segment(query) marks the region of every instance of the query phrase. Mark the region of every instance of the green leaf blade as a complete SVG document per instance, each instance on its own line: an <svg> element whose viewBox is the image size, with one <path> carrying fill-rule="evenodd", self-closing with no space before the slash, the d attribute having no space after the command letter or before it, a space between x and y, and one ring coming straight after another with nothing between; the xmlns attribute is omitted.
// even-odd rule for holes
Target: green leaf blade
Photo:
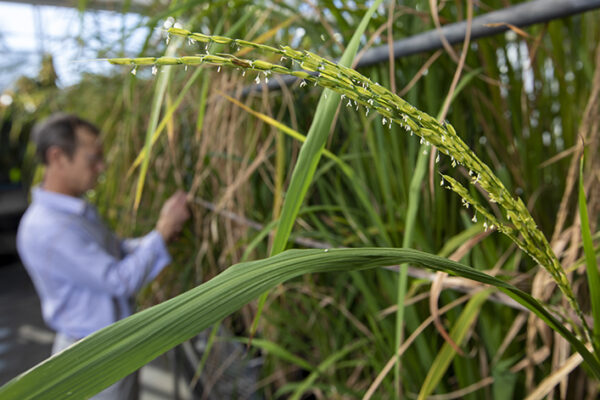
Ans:
<svg viewBox="0 0 600 400"><path fill-rule="evenodd" d="M464 339L471 326L477 317L482 306L486 299L491 295L492 291L488 289L475 294L469 301L450 332L450 336L454 342L460 345ZM443 377L449 366L452 360L456 355L456 351L447 341L442 347L441 351L437 355L421 388L418 398L420 400L427 398L435 389Z"/></svg>
<svg viewBox="0 0 600 400"><path fill-rule="evenodd" d="M592 237L587 209L587 205L583 177L584 156L580 160L579 183L579 189L578 198L581 227L585 257L587 275L594 323L593 328L593 345L597 353L600 349L600 275L598 271L598 267Z"/></svg>
<svg viewBox="0 0 600 400"><path fill-rule="evenodd" d="M318 272L353 271L403 263L426 266L434 270L443 271L497 287L535 313L565 338L582 356L596 377L600 378L600 363L586 348L584 344L557 320L534 298L505 282L467 266L433 255L410 249L363 248L357 249L305 250L290 250L267 259L237 264L205 283L170 300L131 316L93 334L14 379L0 388L0 400L55 399L78 399L91 396L147 363L176 345L191 338L203 330L224 318L266 291L285 281L303 274Z"/></svg>

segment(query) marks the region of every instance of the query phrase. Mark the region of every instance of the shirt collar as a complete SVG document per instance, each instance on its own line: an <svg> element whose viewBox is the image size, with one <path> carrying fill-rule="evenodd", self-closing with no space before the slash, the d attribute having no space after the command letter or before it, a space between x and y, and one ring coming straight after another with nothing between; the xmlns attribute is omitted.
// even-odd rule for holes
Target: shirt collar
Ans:
<svg viewBox="0 0 600 400"><path fill-rule="evenodd" d="M59 211L71 214L84 215L89 207L89 204L83 199L55 192L44 190L41 186L37 186L32 189L32 198L34 202Z"/></svg>

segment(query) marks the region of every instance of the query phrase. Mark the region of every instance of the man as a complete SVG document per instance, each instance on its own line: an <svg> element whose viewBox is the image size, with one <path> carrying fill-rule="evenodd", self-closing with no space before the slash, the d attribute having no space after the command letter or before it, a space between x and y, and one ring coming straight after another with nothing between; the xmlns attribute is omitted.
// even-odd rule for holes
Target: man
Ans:
<svg viewBox="0 0 600 400"><path fill-rule="evenodd" d="M80 197L94 187L98 177L105 167L98 129L92 124L73 115L56 114L34 128L33 139L37 147L37 155L46 167L43 183L32 190L32 202L21 220L17 236L18 251L40 297L44 319L49 326L57 332L52 352L58 352L80 339L132 313L132 298L138 290L153 279L171 260L165 244L175 237L189 217L185 192L179 191L167 200L161 210L155 230L138 239L120 240L102 223L95 208ZM101 393L94 399L128 399L137 397L136 378L131 375Z"/></svg>

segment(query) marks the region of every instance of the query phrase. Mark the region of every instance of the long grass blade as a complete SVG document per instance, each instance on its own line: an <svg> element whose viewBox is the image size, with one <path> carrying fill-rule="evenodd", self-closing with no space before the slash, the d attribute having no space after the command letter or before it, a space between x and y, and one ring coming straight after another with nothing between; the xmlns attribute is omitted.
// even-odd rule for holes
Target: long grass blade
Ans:
<svg viewBox="0 0 600 400"><path fill-rule="evenodd" d="M213 325L211 330L205 347L201 358L197 366L193 377L190 382L190 387L195 387L203 371L214 344L215 342L216 336L222 323L218 322Z"/></svg>
<svg viewBox="0 0 600 400"><path fill-rule="evenodd" d="M407 215L405 225L405 230L402 244L405 249L411 247L419 204L421 185L425 176L429 151L428 146L421 146L418 157L413 176L410 183L410 187L408 199ZM404 323L404 303L408 279L408 264L401 264L398 279L397 305L396 322L396 332L395 339L396 349L401 346ZM395 385L399 394L400 384L400 369L401 357L397 358L394 373Z"/></svg>
<svg viewBox="0 0 600 400"><path fill-rule="evenodd" d="M569 357L566 361L558 370L554 371L548 376L546 376L533 392L529 393L525 400L543 400L552 390L576 368L581 364L582 360L581 355L576 353ZM592 350L591 346L587 346Z"/></svg>
<svg viewBox="0 0 600 400"><path fill-rule="evenodd" d="M405 232L403 238L402 247L407 248L412 247L412 244L417 214L420 202L420 196L421 186L424 180L427 169L427 162L430 152L429 146L421 145L415 168L410 184L409 190ZM401 346L404 323L404 305L407 283L407 277L408 265L401 265L398 280L397 302L396 325L396 349ZM449 93L445 102L447 108L456 97L476 75L474 71L460 80L456 88ZM399 357L396 362L394 372L395 386L400 394L400 370L401 358ZM437 119L441 118L445 112L443 108L439 113Z"/></svg>
<svg viewBox="0 0 600 400"><path fill-rule="evenodd" d="M299 385L290 397L290 400L299 400L306 391L311 387L318 377L339 360L344 357L349 353L365 345L368 341L364 339L363 340L359 340L346 346L340 350L329 356Z"/></svg>
<svg viewBox="0 0 600 400"><path fill-rule="evenodd" d="M232 103L265 122L270 125L276 128L283 133L297 140L303 144L306 140L306 136L282 123L273 118L262 113L254 110L239 101L224 93L218 90L216 92ZM351 167L327 149L323 149L322 154L326 157L334 161L343 171L347 172Z"/></svg>
<svg viewBox="0 0 600 400"><path fill-rule="evenodd" d="M204 69L197 69L181 90L174 103L168 108L163 118L155 128L151 140L150 149L158 140L164 128L172 119L174 112L177 110L183 99L192 86L203 73ZM197 129L201 129L206 104L206 100L208 89L208 83L205 79L202 84L201 99L197 124ZM127 176L131 175L136 168L146 159L149 150L147 144L140 152L129 169ZM252 13L247 13L226 32L227 35L234 35L252 15ZM219 51L220 47L213 49ZM169 50L169 55L174 52ZM216 32L220 32L217 28Z"/></svg>
<svg viewBox="0 0 600 400"><path fill-rule="evenodd" d="M184 97L195 82L202 74L204 70L202 69L197 69L180 92L174 102L167 109L164 116L151 135L151 141L150 148L157 142L164 129L172 119L173 115L181 103ZM127 173L129 177L137 167L148 158L147 155L147 146L144 146L132 164Z"/></svg>
<svg viewBox="0 0 600 400"><path fill-rule="evenodd" d="M251 345L260 349L276 357L289 362L298 366L308 371L312 371L316 369L309 363L305 360L291 353L287 350L276 343L265 339L254 338L251 342ZM242 343L249 344L250 340L247 338L237 338L236 340Z"/></svg>
<svg viewBox="0 0 600 400"><path fill-rule="evenodd" d="M335 111L339 104L341 97L339 93L326 89L322 94L317 105L317 110L308 133L307 138L300 151L297 163L292 173L290 184L283 203L281 215L270 254L275 255L284 250L290 235L292 228L301 205L307 192L315 172L335 115ZM339 64L346 67L350 66L356 54L362 36L372 15L382 2L382 0L377 0L371 6L361 21L342 56ZM259 300L257 311L250 333L252 337L256 331L262 310L266 301L267 292Z"/></svg>
<svg viewBox="0 0 600 400"><path fill-rule="evenodd" d="M449 342L445 342L441 350L437 355L422 386L417 400L422 400L432 393L440 382L454 357L456 356L457 352ZM452 340L459 345L461 344L474 321L476 319L483 304L492 292L488 289L475 294L467 304L465 308L455 323L450 333Z"/></svg>
<svg viewBox="0 0 600 400"><path fill-rule="evenodd" d="M322 149L322 155L332 160L344 174L352 186L352 190L356 192L357 197L371 218L373 222L378 229L378 233L384 237L384 240L387 244L391 243L386 231L384 224L377 212L373 207L370 199L367 193L366 187L349 164L345 162L339 157L326 149ZM283 133L303 143L306 141L306 136L282 123L262 113L253 110L237 100L219 91L216 92L221 95L244 110L276 128Z"/></svg>
<svg viewBox="0 0 600 400"><path fill-rule="evenodd" d="M585 257L585 261L590 295L590 299L592 307L592 313L594 322L593 327L593 344L596 352L600 351L600 274L598 270L596 255L593 244L589 221L583 176L584 156L582 156L580 161L579 180L579 189L578 198L581 227Z"/></svg>
<svg viewBox="0 0 600 400"><path fill-rule="evenodd" d="M340 101L340 94L326 89L319 99L315 116L307 135L307 139L301 149L296 167L294 169L282 211L280 221L271 251L272 256L284 250L298 211L307 191L315 171L332 124L336 109ZM382 2L382 0L377 0L371 6L361 21L341 59L338 65L350 66L358 49L361 37L365 30L372 15Z"/></svg>
<svg viewBox="0 0 600 400"><path fill-rule="evenodd" d="M172 67L167 66L159 75L156 85L156 90L152 102L150 117L146 132L144 148L144 155L142 162L135 194L134 206L134 210L137 211L141 200L144 185L150 161L150 153L152 148L154 132L156 131L164 97L168 85ZM167 50L167 54L174 52L174 46L183 41L181 40L171 42Z"/></svg>
<svg viewBox="0 0 600 400"><path fill-rule="evenodd" d="M57 399L77 399L91 396L144 365L159 355L224 318L264 292L285 281L303 274L318 272L353 271L401 263L408 263L446 272L496 287L532 311L566 339L583 358L593 375L600 379L600 363L587 349L584 344L559 321L541 304L528 294L501 280L459 263L433 255L410 249L365 248L361 249L290 250L273 257L261 260L236 264L209 281L174 298L111 325L93 334L14 379L0 388L0 400Z"/></svg>

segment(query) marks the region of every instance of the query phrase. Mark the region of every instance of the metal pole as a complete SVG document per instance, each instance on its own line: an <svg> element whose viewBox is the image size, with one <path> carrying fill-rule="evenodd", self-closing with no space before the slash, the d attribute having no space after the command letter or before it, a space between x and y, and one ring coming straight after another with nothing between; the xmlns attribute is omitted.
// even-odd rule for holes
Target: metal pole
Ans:
<svg viewBox="0 0 600 400"><path fill-rule="evenodd" d="M44 29L42 19L41 11L39 5L32 5L32 10L34 15L35 31L36 38L38 45L38 49L40 60L44 55L45 51L44 40Z"/></svg>
<svg viewBox="0 0 600 400"><path fill-rule="evenodd" d="M477 17L472 19L471 40L487 37L501 33L509 29L506 24L523 27L558 19L600 8L600 0L534 0L492 12ZM464 39L466 31L466 21L444 25L439 32L435 29L403 39L394 42L393 49L395 59L411 55L438 49L443 47L440 35L443 35L450 44L461 43ZM387 44L367 50L357 65L357 68L369 66L389 60L389 48ZM290 85L298 79L292 76L285 76L280 79L272 80L266 85L270 91L279 89L281 84ZM263 85L254 85L245 87L241 95L245 96L254 91L261 92ZM504 24L499 26L487 26L491 24Z"/></svg>
<svg viewBox="0 0 600 400"><path fill-rule="evenodd" d="M477 39L498 34L508 29L507 25L495 26L487 26L493 24L508 24L520 27L524 27L565 17L580 13L600 7L600 0L535 0L507 8L491 12L473 19L472 24L471 39ZM433 30L394 42L394 56L397 58L437 49L443 46L440 37L441 33L451 45L463 42L466 32L466 21L456 23L450 24L442 27L441 32ZM381 46L366 52L359 65L367 66L387 60L389 56L388 46Z"/></svg>
<svg viewBox="0 0 600 400"><path fill-rule="evenodd" d="M11 3L30 4L40 6L46 6L72 8L77 8L79 3L75 0L0 0L0 3ZM90 0L85 3L85 10L101 10L119 12L123 11L125 2L121 0ZM132 0L129 5L127 12L138 13L146 16L152 4L152 0Z"/></svg>

